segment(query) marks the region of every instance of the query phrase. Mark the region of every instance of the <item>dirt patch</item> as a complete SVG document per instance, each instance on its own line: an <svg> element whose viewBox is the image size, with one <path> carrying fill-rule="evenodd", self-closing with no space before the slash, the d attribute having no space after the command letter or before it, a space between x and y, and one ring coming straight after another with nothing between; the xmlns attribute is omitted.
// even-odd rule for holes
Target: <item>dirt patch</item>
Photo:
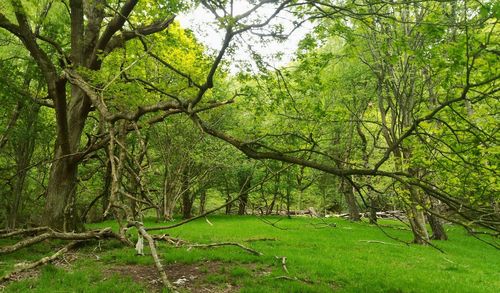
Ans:
<svg viewBox="0 0 500 293"><path fill-rule="evenodd" d="M227 277L223 282L216 284L212 283L206 278L212 276L225 276L222 272L226 272L228 264L221 262L208 261L193 264L175 263L163 265L168 278L181 292L219 293L227 293L236 292L240 289L238 285L231 282ZM130 277L136 282L140 283L157 292L161 291L162 285L154 265L120 265L105 269L104 273L106 277L110 277L115 274L126 277Z"/></svg>

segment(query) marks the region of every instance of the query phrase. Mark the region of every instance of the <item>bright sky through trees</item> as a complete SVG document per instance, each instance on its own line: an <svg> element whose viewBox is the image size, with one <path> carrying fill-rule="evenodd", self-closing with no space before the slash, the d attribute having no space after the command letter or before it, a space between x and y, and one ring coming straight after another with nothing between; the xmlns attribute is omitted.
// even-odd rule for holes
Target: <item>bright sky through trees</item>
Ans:
<svg viewBox="0 0 500 293"><path fill-rule="evenodd" d="M232 61L231 68L233 72L238 71L241 66L251 64L252 68L256 69L255 62L252 56L252 52L262 55L269 66L278 68L287 65L293 58L300 41L306 34L312 30L312 24L308 23L304 23L292 32L289 37L281 41L274 38L268 37L263 38L252 34L246 33L243 38L239 38L241 41L230 57ZM177 19L183 27L192 30L197 38L211 50L216 51L220 49L224 35L223 29L218 28L214 15L203 6L198 6L195 8L180 14ZM298 22L291 13L283 12L270 23L283 26L285 35L293 30L294 24ZM235 5L235 14L239 14L244 12L250 8L247 2L238 1ZM274 8L264 6L254 18L262 18L267 17L274 12Z"/></svg>

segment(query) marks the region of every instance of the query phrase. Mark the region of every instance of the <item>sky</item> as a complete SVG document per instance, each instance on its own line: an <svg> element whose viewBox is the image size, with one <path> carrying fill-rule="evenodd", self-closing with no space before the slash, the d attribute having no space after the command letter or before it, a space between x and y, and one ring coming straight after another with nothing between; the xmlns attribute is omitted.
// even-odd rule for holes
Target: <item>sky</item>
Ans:
<svg viewBox="0 0 500 293"><path fill-rule="evenodd" d="M224 60L231 60L231 71L235 74L243 64L252 64L251 69L256 71L256 66L251 56L251 50L263 56L266 64L277 68L285 66L292 61L299 42L306 34L312 30L312 24L305 24L295 31L284 41L278 41L268 37L263 41L257 36L246 33L232 42L239 45L231 55L226 55ZM199 41L206 45L209 50L214 50L219 51L224 37L224 31L217 27L214 14L201 5L193 9L176 17L183 27L192 30ZM271 24L281 24L285 29L285 31L290 31L293 27L292 23L294 19L293 15L287 12L282 12L275 18ZM254 13L254 17L248 20L253 20L271 15L274 11L273 7L265 5ZM234 16L247 11L250 7L246 1L236 0L234 6ZM276 55L282 55L278 59Z"/></svg>

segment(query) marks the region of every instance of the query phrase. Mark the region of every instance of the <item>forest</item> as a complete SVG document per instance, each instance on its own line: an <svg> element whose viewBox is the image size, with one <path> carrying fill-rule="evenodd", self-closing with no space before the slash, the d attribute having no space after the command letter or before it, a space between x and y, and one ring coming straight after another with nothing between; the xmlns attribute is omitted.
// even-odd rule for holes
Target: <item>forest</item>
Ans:
<svg viewBox="0 0 500 293"><path fill-rule="evenodd" d="M19 292L500 292L500 185L498 173L500 160L500 53L499 2L487 0L3 0L0 5L0 291Z"/></svg>

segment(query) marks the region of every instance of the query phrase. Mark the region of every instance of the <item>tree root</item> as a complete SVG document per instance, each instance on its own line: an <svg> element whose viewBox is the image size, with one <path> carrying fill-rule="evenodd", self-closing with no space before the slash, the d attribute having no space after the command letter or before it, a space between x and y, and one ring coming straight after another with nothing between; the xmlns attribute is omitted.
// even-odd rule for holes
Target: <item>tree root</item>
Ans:
<svg viewBox="0 0 500 293"><path fill-rule="evenodd" d="M78 240L80 241L74 241L68 244L62 248L52 255L50 256L44 257L37 261L29 263L22 263L15 266L17 267L15 270L0 278L0 283L2 283L9 280L10 279L15 275L20 273L37 267L48 263L60 257L70 249L80 242L82 242L82 240Z"/></svg>

